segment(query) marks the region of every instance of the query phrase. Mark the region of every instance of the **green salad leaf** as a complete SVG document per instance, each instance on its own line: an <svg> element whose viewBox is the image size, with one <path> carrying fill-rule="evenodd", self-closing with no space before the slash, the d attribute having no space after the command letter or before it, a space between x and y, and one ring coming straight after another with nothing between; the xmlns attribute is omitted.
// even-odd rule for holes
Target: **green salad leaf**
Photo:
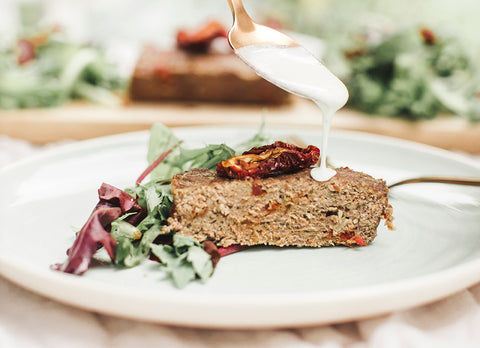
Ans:
<svg viewBox="0 0 480 348"><path fill-rule="evenodd" d="M122 216L113 222L111 234L118 243L115 258L115 264L127 267L132 267L140 263L143 259L147 257L150 251L150 246L157 237L163 234L162 230L162 226L166 224L167 219L170 213L170 209L173 199L170 190L170 185L162 182L153 181L143 186L138 186L127 189L124 191L137 198L137 201L140 206L147 208L147 215L136 227L122 220L127 216Z"/></svg>
<svg viewBox="0 0 480 348"><path fill-rule="evenodd" d="M158 226L154 225L143 233L140 240L136 241L124 236L113 235L117 242L117 247L115 257L115 264L127 267L132 267L137 265L150 254L150 246L157 237L163 233Z"/></svg>
<svg viewBox="0 0 480 348"><path fill-rule="evenodd" d="M206 168L215 171L217 163L238 155L254 147L263 145L269 142L272 138L264 132L265 124L264 118L258 131L252 137L241 143L235 146L235 150L224 144L210 144L200 148L188 148L177 138L169 128L162 124L158 123L153 125L150 132L150 137L147 158L149 164L154 163L157 159L168 151L173 149L172 153L170 154L151 171L151 179L157 181L167 181L171 179L173 175L180 173L193 168Z"/></svg>
<svg viewBox="0 0 480 348"><path fill-rule="evenodd" d="M205 281L213 274L213 264L209 254L204 251L203 247L198 241L193 238L183 236L177 233L173 237L173 245L165 245L151 244L152 253L162 262L162 268L177 287L182 288L198 277L201 281Z"/></svg>

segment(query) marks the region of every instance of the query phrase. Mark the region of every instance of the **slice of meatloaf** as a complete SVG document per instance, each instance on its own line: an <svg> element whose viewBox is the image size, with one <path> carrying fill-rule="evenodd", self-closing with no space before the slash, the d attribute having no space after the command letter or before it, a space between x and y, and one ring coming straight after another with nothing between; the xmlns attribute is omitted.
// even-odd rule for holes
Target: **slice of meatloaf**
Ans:
<svg viewBox="0 0 480 348"><path fill-rule="evenodd" d="M347 168L339 168L336 175L328 182L317 182L310 177L310 168L294 173L253 180L240 180L221 178L211 171L204 169L195 169L173 176L172 189L174 204L166 231L176 231L181 234L194 237L200 241L210 240L223 247L235 244L250 245L303 246L315 247L339 245L366 245L376 237L376 230L382 217L387 226L392 229L392 208L388 202L388 189L384 180L377 180L366 174L353 171Z"/></svg>

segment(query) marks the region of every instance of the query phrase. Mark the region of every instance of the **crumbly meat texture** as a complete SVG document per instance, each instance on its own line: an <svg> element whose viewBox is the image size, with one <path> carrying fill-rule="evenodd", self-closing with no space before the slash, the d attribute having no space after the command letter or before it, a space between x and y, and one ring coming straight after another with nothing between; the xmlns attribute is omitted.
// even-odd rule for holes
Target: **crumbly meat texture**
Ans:
<svg viewBox="0 0 480 348"><path fill-rule="evenodd" d="M376 236L376 231L381 219L385 219L385 224L392 230L392 208L388 201L388 188L384 180L377 180L366 174L353 171L347 168L338 168L335 176L327 182L318 182L311 178L309 168L296 173L279 175L262 179L240 180L220 178L214 172L204 169L194 169L174 176L172 180L172 191L174 199L174 206L165 231L176 231L184 235L193 237L200 241L210 240L223 247L235 244L250 245L301 246L319 247L323 246L369 244Z"/></svg>
<svg viewBox="0 0 480 348"><path fill-rule="evenodd" d="M185 52L180 50L166 51L159 50L151 46L146 46L141 54L135 68L129 88L129 93L132 100L145 101L173 101L202 102L279 105L289 103L290 99L289 93L283 90L260 77L234 54L213 53L205 54L196 54Z"/></svg>

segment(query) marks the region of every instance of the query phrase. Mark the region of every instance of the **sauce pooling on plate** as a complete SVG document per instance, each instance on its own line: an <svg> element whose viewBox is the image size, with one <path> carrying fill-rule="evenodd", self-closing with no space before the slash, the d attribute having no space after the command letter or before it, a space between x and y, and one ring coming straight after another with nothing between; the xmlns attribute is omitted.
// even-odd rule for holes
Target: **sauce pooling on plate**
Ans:
<svg viewBox="0 0 480 348"><path fill-rule="evenodd" d="M349 96L346 86L315 57L303 47L299 46L251 45L235 50L235 53L259 75L279 87L291 93L314 101L321 109L323 116L323 131L320 167L312 169L311 176L317 181L326 181L335 175L336 171L326 166L328 138L331 123L334 113L345 105Z"/></svg>

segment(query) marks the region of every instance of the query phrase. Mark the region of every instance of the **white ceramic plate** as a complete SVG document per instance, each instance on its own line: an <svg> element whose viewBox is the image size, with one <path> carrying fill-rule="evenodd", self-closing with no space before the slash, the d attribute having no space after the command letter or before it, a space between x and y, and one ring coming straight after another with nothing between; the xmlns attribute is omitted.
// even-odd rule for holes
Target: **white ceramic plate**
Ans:
<svg viewBox="0 0 480 348"><path fill-rule="evenodd" d="M389 231L381 225L375 242L367 247L350 248L342 247L314 249L286 248L255 248L227 257L220 262L214 275L206 284L193 283L182 290L174 288L157 269L157 264L149 261L133 269L121 270L107 266L95 267L80 277L50 270L50 264L65 261L65 250L72 244L74 237L70 226L82 226L97 201L97 189L103 181L122 188L132 185L141 171L145 168L148 134L143 132L96 139L73 144L16 164L1 171L0 218L0 274L30 290L61 302L89 310L123 317L185 326L227 328L289 327L346 321L384 313L430 302L472 285L480 280L480 192L479 188L429 184L420 184L395 188L391 196L397 230ZM344 132L332 134L329 145L329 157L332 162L370 173L387 181L403 177L430 174L480 176L480 168L467 159L444 151L383 137ZM175 130L179 137L193 144L225 142L232 145L244 140L254 133L254 129L210 128L188 128ZM305 142L320 145L321 134L304 130L271 130L277 139L292 134L302 137Z"/></svg>

